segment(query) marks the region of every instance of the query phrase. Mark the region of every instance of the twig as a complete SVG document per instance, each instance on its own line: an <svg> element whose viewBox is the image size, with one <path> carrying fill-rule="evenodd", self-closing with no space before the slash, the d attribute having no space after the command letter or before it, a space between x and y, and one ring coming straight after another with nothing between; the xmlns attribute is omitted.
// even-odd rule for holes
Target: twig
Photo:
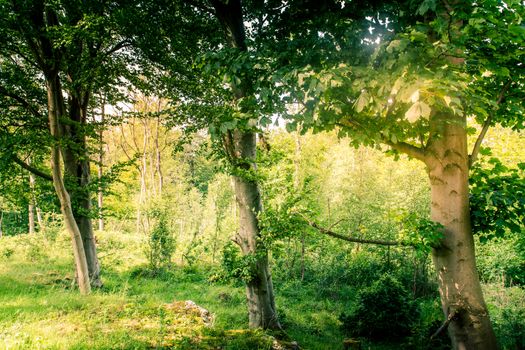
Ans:
<svg viewBox="0 0 525 350"><path fill-rule="evenodd" d="M492 123L492 120L494 116L494 110L492 110L484 122L480 133L477 138L472 151L469 157L469 167L472 167L476 160L480 150L482 142L488 130ZM503 87L497 99L496 104L498 106L500 105L504 97L506 92L510 86L512 80L509 80Z"/></svg>
<svg viewBox="0 0 525 350"><path fill-rule="evenodd" d="M449 314L447 318L444 322L436 331L430 338L430 340L432 340L437 336L444 330L447 328L450 323L456 316L458 312L456 311L458 310L455 310Z"/></svg>

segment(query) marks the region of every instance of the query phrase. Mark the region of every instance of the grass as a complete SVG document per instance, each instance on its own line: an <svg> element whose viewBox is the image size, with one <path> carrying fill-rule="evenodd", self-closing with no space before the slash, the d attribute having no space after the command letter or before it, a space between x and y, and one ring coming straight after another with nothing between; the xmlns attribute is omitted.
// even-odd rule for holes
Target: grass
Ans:
<svg viewBox="0 0 525 350"><path fill-rule="evenodd" d="M247 330L247 314L244 289L241 285L216 284L208 281L210 267L174 267L169 271L155 275L147 271L141 238L135 235L112 232L97 233L100 260L103 270L104 287L87 296L81 296L74 285L74 268L69 237L63 234L8 237L0 237L0 349L244 349L270 349L273 337L259 330ZM289 338L298 342L302 349L326 350L341 349L345 337L341 330L340 313L352 307L356 290L350 286L336 288L316 283L302 283L296 279L276 278L274 285L279 316ZM525 290L521 287L504 288L500 285L487 284L483 287L496 332L503 349L515 349L525 347ZM199 314L185 307L185 300L191 300L213 314L213 325L207 328ZM429 300L420 304L426 319L441 318L433 314L440 308L437 301ZM385 350L407 348L403 345L371 343L363 340L363 349ZM427 338L423 337L420 344L427 344Z"/></svg>
<svg viewBox="0 0 525 350"><path fill-rule="evenodd" d="M104 283L104 287L87 296L80 296L73 283L74 275L69 237L60 234L54 239L40 235L30 236L4 237L0 239L0 349L6 349L250 349L270 349L272 340L265 332L246 330L247 314L243 287L209 283L205 268L174 267L171 271L155 276L144 272L145 261L140 237L114 232L101 232L97 236ZM277 304L290 339L297 340L303 349L341 349L344 336L339 331L338 311L344 306L340 302L319 297L313 288L305 288L296 282L276 284ZM210 311L214 316L213 327L206 327L200 316L184 307L185 300L191 300Z"/></svg>

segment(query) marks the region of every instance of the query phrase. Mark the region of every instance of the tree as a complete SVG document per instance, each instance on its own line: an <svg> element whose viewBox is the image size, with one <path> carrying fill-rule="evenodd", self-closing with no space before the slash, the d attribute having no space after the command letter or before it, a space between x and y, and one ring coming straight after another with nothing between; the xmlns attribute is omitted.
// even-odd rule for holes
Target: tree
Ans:
<svg viewBox="0 0 525 350"><path fill-rule="evenodd" d="M158 28L135 27L129 30L135 44L140 47L145 55L160 65L166 73L161 74L160 81L166 84L166 95L172 99L177 122L192 129L208 128L217 150L227 162L227 169L232 173L235 184L241 224L236 240L247 260L252 260L253 279L248 282L247 289L251 327L281 328L276 318L272 284L268 266L268 252L259 228L258 215L262 209L256 162L256 136L259 130L272 122L270 116L285 108L281 95L286 92L273 78L275 70L289 71L287 65L294 67L320 61L331 54L326 53L335 47L330 41L324 41L314 50L308 51L313 39L319 40L317 32L326 26L331 28L329 10L341 7L337 2L293 1L288 7L279 1L246 1L212 1L193 1L146 3L140 8L137 17L156 18L155 22L163 24ZM374 13L375 6L366 7L360 2L345 9L343 17L361 19L357 26L361 25L366 13ZM340 34L346 33L347 29L337 21L336 31ZM288 47L290 37L298 38ZM216 31L217 23L222 27L223 31ZM319 19L319 10L324 14Z"/></svg>
<svg viewBox="0 0 525 350"><path fill-rule="evenodd" d="M79 4L66 1L60 2L43 1L2 2L2 27L7 41L2 42L2 60L9 63L10 71L15 72L6 78L20 77L22 81L15 79L6 80L6 85L1 92L17 106L25 109L24 120L48 125L47 144L51 150L52 177L26 163L15 153L11 158L20 165L38 175L52 180L60 202L66 225L73 239L79 284L83 293L89 292L89 282L94 286L101 286L100 269L97 257L91 218L90 162L87 140L89 134L88 107L93 93L102 86L109 87L126 67L122 69L123 56L116 55L127 43L119 39L113 20L116 11L110 5L100 2ZM34 89L45 92L37 97L45 99L27 99L26 88ZM47 103L47 124L41 111Z"/></svg>
<svg viewBox="0 0 525 350"><path fill-rule="evenodd" d="M364 62L350 65L342 61L337 65L326 65L319 74L310 67L292 75L302 87L291 95L305 106L302 116L296 116L295 120L315 130L338 128L340 135L349 135L355 144L375 145L386 144L396 152L400 152L423 162L427 169L431 190L431 219L443 226L444 237L439 246L433 248L433 260L438 279L443 311L449 323L448 329L455 349L495 349L497 345L483 297L476 267L469 207L469 169L476 160L486 129L496 123L518 129L523 127L523 89L524 70L520 57L524 44L524 31L520 23L524 8L518 1L503 5L495 2L487 2L471 4L466 2L424 2L411 12L421 16L419 22L379 39L380 45L372 45L374 37L367 43L376 50ZM470 153L467 148L468 120L477 119L484 126ZM379 24L386 28L395 17L387 19L378 17Z"/></svg>

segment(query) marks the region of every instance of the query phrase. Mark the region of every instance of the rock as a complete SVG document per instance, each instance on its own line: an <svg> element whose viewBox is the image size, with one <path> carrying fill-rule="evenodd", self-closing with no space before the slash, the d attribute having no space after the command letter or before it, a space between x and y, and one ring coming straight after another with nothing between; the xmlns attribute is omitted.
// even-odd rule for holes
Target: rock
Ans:
<svg viewBox="0 0 525 350"><path fill-rule="evenodd" d="M202 319L205 326L210 328L213 324L214 318L213 320L213 315L206 309L198 305L194 302L190 300L186 300L185 303L185 309L194 311L198 313Z"/></svg>

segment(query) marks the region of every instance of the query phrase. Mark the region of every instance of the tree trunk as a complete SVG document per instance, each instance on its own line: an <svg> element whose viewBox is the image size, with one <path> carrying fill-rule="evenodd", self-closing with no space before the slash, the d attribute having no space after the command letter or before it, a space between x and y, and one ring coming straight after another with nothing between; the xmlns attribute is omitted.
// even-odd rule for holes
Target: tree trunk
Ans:
<svg viewBox="0 0 525 350"><path fill-rule="evenodd" d="M35 212L33 202L32 204L31 200L28 206L28 218L29 234L35 234Z"/></svg>
<svg viewBox="0 0 525 350"><path fill-rule="evenodd" d="M91 290L88 266L82 238L79 228L75 219L73 213L70 197L65 187L60 164L60 143L56 142L52 145L51 154L51 164L53 180L53 184L61 205L61 210L67 230L71 235L76 268L76 273L80 291L83 294L88 294ZM48 112L51 135L58 141L62 138L63 132L60 120L64 113L64 108L60 83L58 75L54 74L47 78L46 82L48 98Z"/></svg>
<svg viewBox="0 0 525 350"><path fill-rule="evenodd" d="M455 313L448 329L454 349L497 349L496 341L482 292L475 261L475 250L470 220L469 203L469 186L468 181L469 171L467 145L466 122L465 118L442 114L431 118L432 140L426 153L426 159L431 187L431 218L444 226L444 237L442 246L433 250L433 260L437 273L442 306L445 317Z"/></svg>
<svg viewBox="0 0 525 350"><path fill-rule="evenodd" d="M297 126L296 135L295 153L294 164L294 187L295 191L299 192L301 188L300 164L301 156L301 138L302 124L299 123ZM301 253L300 257L301 265L301 281L304 281L305 273L305 236L304 232L301 232L301 236L300 240L301 244Z"/></svg>
<svg viewBox="0 0 525 350"><path fill-rule="evenodd" d="M103 137L105 117L105 96L102 100L101 113L101 119L100 121L101 125L99 133L99 144L98 172L97 172L99 183L98 190L97 202L98 206L98 230L103 232L104 228L103 205L103 192L102 185L99 181L102 181L103 171L103 157L104 153L103 148Z"/></svg>
<svg viewBox="0 0 525 350"><path fill-rule="evenodd" d="M44 227L43 219L42 216L42 212L40 208L37 204L36 209L36 213L38 225L40 231L42 231Z"/></svg>
<svg viewBox="0 0 525 350"><path fill-rule="evenodd" d="M278 321L274 299L273 286L268 263L268 251L259 243L260 231L257 217L262 209L262 204L259 189L256 182L239 176L234 176L235 192L239 210L239 233L236 240L245 256L251 255L255 256L254 275L251 281L247 282L246 287L249 315L249 328L280 329L281 327ZM233 134L235 152L244 163L250 162L247 168L255 170L254 164L256 153L256 138L255 133L235 130Z"/></svg>
<svg viewBox="0 0 525 350"><path fill-rule="evenodd" d="M91 180L90 169L90 165L85 136L83 130L79 130L77 125L85 125L85 117L87 110L83 109L83 104L79 102L77 98L70 96L70 108L69 115L70 119L79 124L70 126L65 129L68 140L68 144L72 144L74 147L63 147L62 152L64 160L64 167L72 204L72 209L74 217L81 234L89 271L89 276L92 287L101 287L100 270L91 216L92 214L91 192L89 188Z"/></svg>
<svg viewBox="0 0 525 350"><path fill-rule="evenodd" d="M28 214L29 234L33 234L36 232L35 227L35 193L34 195L35 180L34 175L30 173L29 176L30 193L28 209Z"/></svg>
<svg viewBox="0 0 525 350"><path fill-rule="evenodd" d="M158 193L160 197L162 194L164 180L163 175L162 169L162 165L161 150L159 146L159 136L160 122L160 118L158 117L157 119L155 137L155 150L156 160L155 162L156 170L158 177ZM160 112L160 101L159 99L159 104L157 112Z"/></svg>
<svg viewBox="0 0 525 350"><path fill-rule="evenodd" d="M250 328L281 329L277 316L272 281L269 269L268 252L260 241L260 230L257 217L262 209L262 204L258 185L256 181L242 176L233 176L234 187L239 211L239 221L240 227L236 240L245 256L254 256L253 275L251 280L246 285ZM236 129L223 135L223 145L235 167L239 168L243 174L256 170L256 135L255 130ZM240 53L247 50L241 0L224 1L220 0L212 0L212 4L217 18L222 25L230 47L238 49ZM251 82L245 77L239 84L234 84L233 88L236 100L246 97L250 92Z"/></svg>

